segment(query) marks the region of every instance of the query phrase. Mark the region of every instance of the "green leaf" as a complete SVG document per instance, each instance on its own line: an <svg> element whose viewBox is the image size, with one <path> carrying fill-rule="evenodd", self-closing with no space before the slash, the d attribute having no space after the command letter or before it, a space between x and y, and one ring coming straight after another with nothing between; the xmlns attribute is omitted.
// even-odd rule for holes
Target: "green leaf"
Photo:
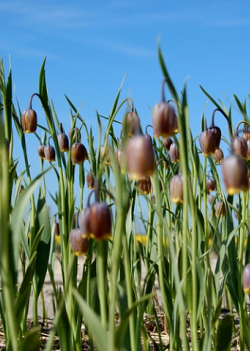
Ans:
<svg viewBox="0 0 250 351"><path fill-rule="evenodd" d="M37 251L36 269L37 279L37 296L39 295L42 288L47 270L48 263L50 250L51 232L50 220L49 215L48 207L44 196L42 193L41 187L39 191L39 196L37 205L36 222L36 232L40 229L42 225L44 225L44 229L42 232L41 238L38 244Z"/></svg>
<svg viewBox="0 0 250 351"><path fill-rule="evenodd" d="M19 326L20 324L23 312L27 305L29 300L30 291L34 270L34 268L36 260L36 253L35 251L33 255L31 258L28 266L23 279L15 304L15 310L18 322L17 323Z"/></svg>
<svg viewBox="0 0 250 351"><path fill-rule="evenodd" d="M90 308L86 302L74 288L73 293L79 308L80 309L86 323L94 339L96 346L99 351L109 351L109 337L102 325L100 319L93 309Z"/></svg>
<svg viewBox="0 0 250 351"><path fill-rule="evenodd" d="M169 89L177 104L179 103L179 98L174 86L171 80L165 64L161 51L160 45L158 43L158 56L160 64L164 77L167 78L167 82Z"/></svg>
<svg viewBox="0 0 250 351"><path fill-rule="evenodd" d="M210 99L217 108L221 110L221 108L219 104L206 92L204 88L200 85L201 90L203 91L206 96Z"/></svg>
<svg viewBox="0 0 250 351"><path fill-rule="evenodd" d="M10 223L12 232L13 240L12 239L13 245L13 249L14 263L16 272L18 271L19 255L19 249L20 241L23 229L23 218L25 211L27 205L34 191L41 179L51 168L49 168L36 177L34 179L27 187L23 192L21 198L20 196L12 212L11 221Z"/></svg>
<svg viewBox="0 0 250 351"><path fill-rule="evenodd" d="M144 296L139 300L133 303L131 307L127 310L122 319L119 326L117 328L115 332L115 344L117 349L119 349L124 341L124 337L128 324L130 314L137 308L137 306L144 302L149 300L153 295L152 294L148 294Z"/></svg>
<svg viewBox="0 0 250 351"><path fill-rule="evenodd" d="M40 241L41 237L44 227L44 226L43 224L37 233L34 241L32 246L30 256L34 256L32 255L37 251L37 247Z"/></svg>
<svg viewBox="0 0 250 351"><path fill-rule="evenodd" d="M227 351L231 350L231 341L233 325L234 316L232 315L227 315L219 322L217 334L217 344L216 351Z"/></svg>
<svg viewBox="0 0 250 351"><path fill-rule="evenodd" d="M19 351L28 351L26 350L33 351L39 351L40 347L40 327L35 327L30 330L25 334L24 338L21 342L20 346Z"/></svg>

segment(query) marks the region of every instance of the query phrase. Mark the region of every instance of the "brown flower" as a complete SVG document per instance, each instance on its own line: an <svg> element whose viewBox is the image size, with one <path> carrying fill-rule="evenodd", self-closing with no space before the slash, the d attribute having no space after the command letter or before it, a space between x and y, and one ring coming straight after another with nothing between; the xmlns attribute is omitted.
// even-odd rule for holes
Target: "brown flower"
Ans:
<svg viewBox="0 0 250 351"><path fill-rule="evenodd" d="M183 177L181 174L177 174L171 179L170 184L170 193L172 202L177 203L183 203Z"/></svg>
<svg viewBox="0 0 250 351"><path fill-rule="evenodd" d="M243 160L239 156L232 154L231 155L224 159L222 163L222 174L223 180L225 184L228 195L232 195L241 191L248 191L249 187L249 180L248 171L246 166Z"/></svg>
<svg viewBox="0 0 250 351"><path fill-rule="evenodd" d="M137 136L130 138L127 142L125 149L125 158L127 170L130 174L131 179L137 179L141 178L145 176L150 176L154 173L155 167L155 159L152 144L148 139L141 135L137 135Z"/></svg>

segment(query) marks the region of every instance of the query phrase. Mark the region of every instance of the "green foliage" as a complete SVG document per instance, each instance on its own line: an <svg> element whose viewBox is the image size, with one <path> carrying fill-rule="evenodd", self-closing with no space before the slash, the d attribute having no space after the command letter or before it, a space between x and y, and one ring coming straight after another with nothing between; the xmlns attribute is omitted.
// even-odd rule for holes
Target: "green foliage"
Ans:
<svg viewBox="0 0 250 351"><path fill-rule="evenodd" d="M47 168L40 160L41 172L34 177L30 175L29 153L34 151L26 149L26 138L20 122L21 110L19 105L15 108L12 99L12 74L10 70L5 81L4 63L0 62L0 237L0 314L6 341L6 351L39 350L38 298L42 293L47 272L49 273L53 294L54 317L45 351L52 351L54 336L58 334L61 350L82 351L82 324L84 322L91 350L150 350L151 346L158 350L199 350L203 349L230 350L234 327L235 309L240 319L239 343L241 350L250 346L249 320L246 301L242 288L242 271L250 256L249 192L231 195L225 194L220 167L211 156L202 157L198 142L198 136L193 136L190 125L186 82L180 95L176 89L167 69L160 46L158 45L159 64L175 106L178 123L179 138L172 136L179 150L180 160L178 164L173 163L160 138L152 141L156 162L164 159L165 163L159 163L151 179L155 200L149 195L141 194L138 183L120 169L115 157L117 150L126 152L126 131L117 137L114 132L113 123L122 126L118 116L124 104L133 104L131 99L127 98L120 102L122 83L118 90L108 118L96 112L98 132L87 126L81 104L79 108L66 96L70 111L71 128L79 128L88 152L88 162L74 166L71 161L71 146L76 141L74 134L70 141L70 150L64 154L60 152L57 137L60 122L53 104L48 95L45 71L46 58L40 69L38 97L44 110L45 118L38 126L36 137L45 132L44 141L52 137L56 153L56 162ZM77 217L85 215L82 211L89 192L86 188L85 176L86 170L91 170L96 179L95 198L91 197L90 205L100 199L109 205L112 221L112 240L98 242L89 237L89 250L82 260L74 256L71 246L71 230L78 226ZM201 87L208 100L226 117L228 124L228 140L223 136L225 143L230 146L233 130L232 119L233 109L216 100ZM170 185L172 178L179 173L183 174L183 203L174 203L171 198ZM19 163L14 157L12 123L15 127L20 143L18 159L24 158L24 169L19 170ZM209 206L206 184L208 174L214 179L216 187L213 200ZM249 122L247 104L234 95L234 100L245 122ZM107 146L111 147L111 165L107 166L100 154L101 144L107 151ZM54 271L54 263L56 259L60 261L62 286L57 286ZM145 323L145 318L152 318L159 341L154 340ZM28 331L27 322L28 306L33 302L33 328ZM161 312L166 320L169 343L165 345L162 331ZM47 189L51 167L55 175L55 190ZM215 211L216 202L223 201L225 208L225 217ZM142 223L145 234L139 243L137 233L138 223ZM61 241L61 254L56 257L55 238ZM158 284L162 305L158 306L155 290ZM229 309L229 314L221 319L221 307ZM201 115L201 124L203 131L206 114L205 108ZM76 275L82 263L82 275L79 282ZM94 217L95 224L104 225L102 219ZM217 256L215 267L211 266L211 257ZM102 119L108 122L104 135ZM52 215L49 207L52 200L55 210ZM38 183L43 180L43 187L36 191ZM6 138L10 144L7 151ZM249 161L245 161L249 170Z"/></svg>

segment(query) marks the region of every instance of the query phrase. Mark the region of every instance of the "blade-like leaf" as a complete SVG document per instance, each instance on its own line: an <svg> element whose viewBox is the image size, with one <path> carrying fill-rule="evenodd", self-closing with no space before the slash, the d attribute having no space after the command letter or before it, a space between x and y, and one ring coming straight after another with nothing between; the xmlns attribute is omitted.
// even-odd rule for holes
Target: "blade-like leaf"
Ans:
<svg viewBox="0 0 250 351"><path fill-rule="evenodd" d="M153 295L154 294L148 294L144 296L139 300L133 303L131 307L127 310L122 319L119 326L118 327L115 332L115 344L117 349L119 349L121 347L123 340L124 342L123 338L125 334L127 327L129 319L130 314L136 309L138 305L144 302L149 300Z"/></svg>
<svg viewBox="0 0 250 351"><path fill-rule="evenodd" d="M28 351L26 350L33 351L39 351L40 347L40 339L39 341L40 335L40 327L35 327L30 330L25 334L24 338L21 342L21 344L19 350L22 351Z"/></svg>
<svg viewBox="0 0 250 351"><path fill-rule="evenodd" d="M85 321L94 339L96 346L99 351L108 351L109 349L109 337L102 325L100 319L96 313L90 308L86 302L80 295L77 291L78 290L73 290L73 294L80 309L83 315Z"/></svg>
<svg viewBox="0 0 250 351"><path fill-rule="evenodd" d="M217 345L216 350L219 351L227 351L231 350L231 339L232 335L233 323L234 318L233 315L228 315L224 317L219 323L217 334Z"/></svg>
<svg viewBox="0 0 250 351"><path fill-rule="evenodd" d="M19 326L22 316L23 312L26 307L28 303L30 291L34 269L35 264L36 260L35 261L36 255L36 251L31 258L25 274L15 303L15 309L18 322L17 323Z"/></svg>
<svg viewBox="0 0 250 351"><path fill-rule="evenodd" d="M51 234L51 230L49 214L48 207L45 198L42 193L41 189L40 187L38 203L37 205L36 230L37 232L41 226L44 225L44 229L42 233L40 241L37 248L36 272L37 276L37 296L38 296L42 288L47 270L47 268L49 257L50 248Z"/></svg>
<svg viewBox="0 0 250 351"><path fill-rule="evenodd" d="M49 168L35 178L34 179L23 192L21 198L20 196L12 212L11 221L11 227L13 235L13 251L15 263L15 267L16 271L18 271L19 249L20 242L22 230L22 226L23 218L25 211L27 205L34 191L42 177L44 175L52 168Z"/></svg>

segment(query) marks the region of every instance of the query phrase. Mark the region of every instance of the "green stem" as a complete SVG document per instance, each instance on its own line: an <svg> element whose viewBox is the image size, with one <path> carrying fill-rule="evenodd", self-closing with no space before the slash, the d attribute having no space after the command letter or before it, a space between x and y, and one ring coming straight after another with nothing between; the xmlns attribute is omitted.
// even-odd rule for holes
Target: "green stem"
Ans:
<svg viewBox="0 0 250 351"><path fill-rule="evenodd" d="M106 260L103 240L101 240L98 244L98 254L97 258L98 270L99 292L100 305L101 311L101 318L102 324L106 331L107 327L107 309L106 288L107 284L106 267Z"/></svg>
<svg viewBox="0 0 250 351"><path fill-rule="evenodd" d="M133 293L132 288L131 279L133 279L133 276L130 270L130 262L128 248L127 242L127 238L124 236L123 238L124 254L125 274L126 284L128 303L128 308L131 308L133 304ZM129 317L130 340L131 347L131 351L136 351L136 347L137 343L136 344L135 330L136 332L135 323L135 317L133 313L131 313Z"/></svg>
<svg viewBox="0 0 250 351"><path fill-rule="evenodd" d="M161 196L158 179L156 171L153 177L153 185L155 190L156 198L156 209L157 213L156 226L156 230L158 242L158 254L159 276L159 282L163 300L163 306L169 322L169 327L172 327L172 322L171 317L172 311L169 310L168 304L164 290L164 270L163 243L163 227L165 227L168 237L170 256L173 263L173 273L177 294L176 298L179 300L179 304L178 308L181 322L181 329L183 349L188 350L189 349L186 335L186 311L184 302L183 297L182 289L180 289L180 281L178 269L177 265L173 262L176 262L176 256L172 239L171 234L165 220L161 214ZM170 349L173 350L173 346L176 341L173 333L172 328L169 329L170 337Z"/></svg>
<svg viewBox="0 0 250 351"><path fill-rule="evenodd" d="M238 276L238 285L239 307L239 317L242 322L240 325L240 349L243 350L244 348L244 328L246 324L246 308L245 303L242 286L242 280L244 261L244 251L245 235L246 231L245 226L241 226L239 233L239 247ZM249 195L244 192L242 194L242 222L244 222L247 218L247 212L248 196Z"/></svg>
<svg viewBox="0 0 250 351"><path fill-rule="evenodd" d="M0 249L1 253L0 261L1 263L0 268L1 278L1 282L6 320L7 330L6 338L7 343L6 344L10 343L12 351L18 351L18 327L16 321L14 299L14 294L15 288L13 282L10 264L11 261L9 246L10 241L9 220L9 166L7 154L4 147L0 147L0 157L1 161L0 168L0 194L1 198L0 205L0 239L1 245ZM4 141L2 130L0 133L0 145L3 145Z"/></svg>

